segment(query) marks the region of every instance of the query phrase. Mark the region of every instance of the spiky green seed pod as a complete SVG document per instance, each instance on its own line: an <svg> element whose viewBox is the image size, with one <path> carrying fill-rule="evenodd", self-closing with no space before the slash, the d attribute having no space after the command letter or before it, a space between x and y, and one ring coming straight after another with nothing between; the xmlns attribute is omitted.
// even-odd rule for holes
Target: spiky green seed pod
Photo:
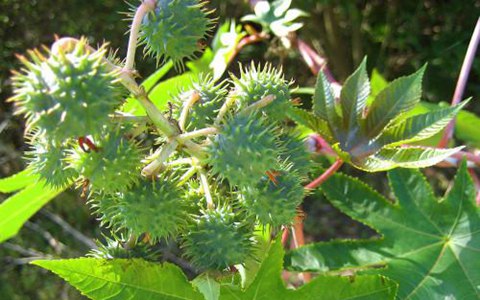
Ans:
<svg viewBox="0 0 480 300"><path fill-rule="evenodd" d="M239 114L228 120L221 131L213 140L207 151L209 155L207 161L212 167L213 174L218 174L223 179L227 179L231 185L246 186L256 184L267 170L275 169L277 165L278 147L277 147L275 127L271 125L265 125L263 118L251 115Z"/></svg>
<svg viewBox="0 0 480 300"><path fill-rule="evenodd" d="M188 113L188 117L185 123L185 129L189 131L200 129L210 126L213 124L218 112L222 105L227 94L224 82L217 84L216 83L211 76L205 76L194 82L192 88L188 91L183 93L174 99L177 108L176 108L174 113L178 119L186 106L190 106Z"/></svg>
<svg viewBox="0 0 480 300"><path fill-rule="evenodd" d="M260 223L264 225L268 224L274 226L287 225L292 224L297 211L297 207L302 201L304 197L304 189L297 174L291 171L281 171L275 174L275 181L265 176L258 182L256 186L251 186L247 187L242 190L242 196L244 205L247 211L256 217Z"/></svg>
<svg viewBox="0 0 480 300"><path fill-rule="evenodd" d="M243 223L237 221L235 215L229 207L224 206L209 210L203 210L200 215L194 216L191 224L184 239L183 247L185 254L196 267L202 270L209 269L214 269L221 270L233 265L243 263L251 253L252 247L251 235L243 227Z"/></svg>
<svg viewBox="0 0 480 300"><path fill-rule="evenodd" d="M145 260L152 261L159 261L160 253L148 245L141 243L136 243L133 247L129 248L126 244L126 241L114 236L114 238L105 237L105 243L97 242L98 249L93 249L86 255L88 256L100 259L122 259L141 258Z"/></svg>
<svg viewBox="0 0 480 300"><path fill-rule="evenodd" d="M291 83L285 80L282 70L277 70L269 64L265 65L262 69L261 65L257 67L252 63L250 68L242 69L240 78L232 76L232 80L234 84L234 89L231 96L236 98L238 105L240 109L244 108L251 104L260 100L269 95L275 96L274 101L262 109L267 115L277 120L283 120L291 106L289 87Z"/></svg>
<svg viewBox="0 0 480 300"><path fill-rule="evenodd" d="M199 50L198 42L212 29L214 21L208 16L212 13L205 9L206 2L199 0L157 0L155 9L147 14L143 19L140 34L141 43L145 45L145 53L156 57L157 61L162 61L171 59L177 67L183 67L183 58L193 58L195 52Z"/></svg>
<svg viewBox="0 0 480 300"><path fill-rule="evenodd" d="M28 151L26 154L30 170L35 174L39 175L41 179L44 179L49 186L56 188L62 188L72 183L79 175L77 171L74 168L70 167L67 161L68 150L70 146L68 142L60 144L56 144L48 140L42 135L35 134L29 137L29 144L32 146L32 150Z"/></svg>
<svg viewBox="0 0 480 300"><path fill-rule="evenodd" d="M92 191L100 191L104 193L109 194L120 192L124 192L131 188L139 179L143 156L143 152L137 142L127 139L123 134L123 130L119 129L115 129L108 132L102 136L98 136L92 141L96 148L86 152L78 146L74 149L68 159L72 167L76 169L84 179L88 180Z"/></svg>
<svg viewBox="0 0 480 300"><path fill-rule="evenodd" d="M32 62L24 57L19 57L25 67L22 73L16 72L13 77L14 95L11 100L16 102L17 112L26 114L28 127L37 127L51 139L57 142L61 142L69 138L97 134L108 119L108 114L113 112L122 99L117 82L116 74L110 71L104 61L105 47L101 47L98 51L92 52L83 39L70 49L59 48L54 51L47 53L47 57L36 50L29 52Z"/></svg>
<svg viewBox="0 0 480 300"><path fill-rule="evenodd" d="M299 135L293 132L282 133L279 137L279 141L281 152L279 158L281 162L292 165L292 169L296 171L301 177L305 177L311 168L311 163L310 154L305 143L299 136Z"/></svg>
<svg viewBox="0 0 480 300"><path fill-rule="evenodd" d="M100 216L103 223L111 226L114 230L127 229L132 233L138 236L143 233L149 233L153 240L171 237L177 235L180 230L185 226L187 218L186 207L187 203L182 198L182 194L181 189L177 188L173 179L165 175L153 181L149 180L143 180L130 190L124 193L120 193L116 195L108 195L104 196L100 195L95 196L91 202L93 207Z"/></svg>

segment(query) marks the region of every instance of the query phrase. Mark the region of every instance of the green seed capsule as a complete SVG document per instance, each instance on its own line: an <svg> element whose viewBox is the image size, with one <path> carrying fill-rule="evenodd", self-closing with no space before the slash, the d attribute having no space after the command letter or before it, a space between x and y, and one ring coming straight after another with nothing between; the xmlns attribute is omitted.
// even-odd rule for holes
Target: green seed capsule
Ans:
<svg viewBox="0 0 480 300"><path fill-rule="evenodd" d="M37 128L51 140L60 143L69 138L76 138L92 134L98 134L108 121L108 114L113 112L122 100L121 89L117 84L116 74L109 71L103 59L106 51L103 47L93 53L82 38L73 49L64 50L60 48L53 52L47 53L47 57L36 51L30 51L31 62L22 56L21 60L25 67L22 73L16 73L13 78L14 96L10 99L16 103L18 113L26 114L28 127Z"/></svg>
<svg viewBox="0 0 480 300"><path fill-rule="evenodd" d="M201 211L201 214L194 216L191 224L188 228L187 233L184 238L183 248L186 256L190 259L193 264L200 269L216 269L221 270L233 265L243 263L251 253L252 247L251 236L243 227L243 223L237 221L235 215L229 207L220 207L215 209Z"/></svg>

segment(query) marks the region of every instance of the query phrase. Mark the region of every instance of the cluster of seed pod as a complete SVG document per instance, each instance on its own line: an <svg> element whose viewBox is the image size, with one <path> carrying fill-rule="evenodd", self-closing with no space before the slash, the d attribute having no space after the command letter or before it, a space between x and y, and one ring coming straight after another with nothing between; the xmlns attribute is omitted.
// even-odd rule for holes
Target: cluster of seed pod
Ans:
<svg viewBox="0 0 480 300"><path fill-rule="evenodd" d="M126 232L134 242L154 244L160 241L178 242L184 255L197 269L224 269L244 262L252 254L255 243L253 234L257 227L269 225L275 228L292 223L298 206L304 198L304 190L301 183L308 170L309 154L299 136L289 128L286 121L292 105L289 92L290 82L286 81L281 71L269 65L262 67L253 65L243 69L240 76L218 83L208 76L201 77L192 87L172 99L173 108L171 121L178 129L178 134L171 136L160 136L158 146L153 155L145 159L151 141L144 140L147 135L139 135L140 126L119 121L116 114L125 94L119 84L119 73L113 70L105 55L106 46L94 51L84 40L62 47L54 47L42 54L38 50L30 53L31 60L22 57L25 68L14 76L15 95L12 99L27 118L27 130L32 149L28 153L30 169L53 187L64 187L74 183L83 187L90 204L102 223L115 232ZM186 53L180 43L190 43L204 36L211 23L201 2L190 0L157 0L155 9L145 17L141 37L149 52L178 61L191 55L197 49L193 47ZM118 243L111 241L95 254L106 257L138 257L118 249ZM192 35L169 36L168 26L182 32L191 29ZM183 147L188 142L196 147L194 153ZM172 20L184 22L181 29L176 27ZM166 46L158 49L159 39L163 39ZM154 252L145 250L150 259Z"/></svg>

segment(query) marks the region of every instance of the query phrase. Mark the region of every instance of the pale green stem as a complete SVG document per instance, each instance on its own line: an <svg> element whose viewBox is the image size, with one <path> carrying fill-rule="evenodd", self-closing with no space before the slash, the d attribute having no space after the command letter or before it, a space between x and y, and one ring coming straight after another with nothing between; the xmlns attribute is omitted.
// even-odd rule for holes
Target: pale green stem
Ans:
<svg viewBox="0 0 480 300"><path fill-rule="evenodd" d="M187 164L192 165L193 163L193 162L192 158L182 158L180 159L179 159L166 163L165 166L169 167L183 165Z"/></svg>
<svg viewBox="0 0 480 300"><path fill-rule="evenodd" d="M188 100L184 103L181 114L179 118L179 126L183 131L185 130L185 126L188 115L188 113L190 109L200 98L200 97L199 93L195 91L190 96Z"/></svg>
<svg viewBox="0 0 480 300"><path fill-rule="evenodd" d="M180 178L178 183L177 186L181 186L187 182L192 176L194 176L197 171L197 167L193 166Z"/></svg>
<svg viewBox="0 0 480 300"><path fill-rule="evenodd" d="M258 101L253 103L241 111L240 114L247 114L251 113L268 105L273 102L276 98L276 96L272 95L267 95Z"/></svg>
<svg viewBox="0 0 480 300"><path fill-rule="evenodd" d="M159 149L154 153L153 157L154 157L153 161L144 168L143 169L141 173L145 176L148 177L157 175L159 171L161 171L164 166L164 163L171 155L176 149L178 145L178 143L174 140L166 144L160 149Z"/></svg>
<svg viewBox="0 0 480 300"><path fill-rule="evenodd" d="M210 209L214 209L214 204L213 199L211 195L210 188L208 182L207 176L204 170L203 169L199 169L199 172L201 184L204 192L207 203L207 208Z"/></svg>
<svg viewBox="0 0 480 300"><path fill-rule="evenodd" d="M156 5L156 0L143 0L141 5L137 9L133 18L130 31L127 54L124 69L130 72L134 70L135 58L135 54L137 46L138 41L138 37L142 21L146 14L155 9Z"/></svg>
<svg viewBox="0 0 480 300"><path fill-rule="evenodd" d="M126 114L120 113L116 113L112 115L111 118L113 121L124 122L144 123L148 121L149 119L145 116L137 116Z"/></svg>
<svg viewBox="0 0 480 300"><path fill-rule="evenodd" d="M181 134L177 137L177 140L182 143L195 138L205 136L218 133L218 129L214 127L209 127L205 128L198 130Z"/></svg>
<svg viewBox="0 0 480 300"><path fill-rule="evenodd" d="M222 121L225 115L230 107L235 101L235 96L234 96L227 98L227 99L223 104L218 114L214 123L215 126L219 126Z"/></svg>

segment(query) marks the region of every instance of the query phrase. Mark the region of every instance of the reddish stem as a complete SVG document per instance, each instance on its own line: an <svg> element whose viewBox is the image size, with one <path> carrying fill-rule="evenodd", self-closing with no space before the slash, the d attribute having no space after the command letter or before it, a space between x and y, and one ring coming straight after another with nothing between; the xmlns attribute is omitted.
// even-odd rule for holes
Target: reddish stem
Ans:
<svg viewBox="0 0 480 300"><path fill-rule="evenodd" d="M460 151L458 152L453 154L451 157L461 160L465 158L466 160L475 164L478 166L480 166L480 157L472 153L465 151Z"/></svg>
<svg viewBox="0 0 480 300"><path fill-rule="evenodd" d="M460 102L464 92L469 75L477 49L478 45L480 41L480 17L477 21L476 25L469 44L462 67L460 73L455 90L451 103L452 106L456 105ZM455 119L453 119L447 126L441 139L437 147L444 148L447 146L450 139L452 138L455 125Z"/></svg>
<svg viewBox="0 0 480 300"><path fill-rule="evenodd" d="M297 248L304 245L305 243L304 237L304 233L303 220L302 213L299 213L295 218L295 222L293 228L294 239L296 243L297 244L294 244L295 248ZM312 278L310 273L306 272L304 273L300 273L302 274L304 283L308 283Z"/></svg>
<svg viewBox="0 0 480 300"><path fill-rule="evenodd" d="M318 134L312 134L309 136L315 143L315 147L314 151L318 153L321 153L332 156L336 156L337 155L335 151L330 147L329 143Z"/></svg>
<svg viewBox="0 0 480 300"><path fill-rule="evenodd" d="M320 185L324 182L331 176L343 165L344 161L340 159L337 159L326 171L317 178L305 186L305 189L314 189Z"/></svg>
<svg viewBox="0 0 480 300"><path fill-rule="evenodd" d="M341 159L337 159L325 172L316 179L309 184L305 186L305 189L313 189L319 186L337 171L344 163ZM295 218L295 221L293 227L293 240L297 243L293 246L298 247L302 246L305 244L303 228L303 212L299 212ZM285 227L282 234L282 242L284 246L287 241L289 233L289 227ZM308 283L311 279L311 273L302 273L304 283Z"/></svg>
<svg viewBox="0 0 480 300"><path fill-rule="evenodd" d="M266 37L264 34L260 33L254 33L256 34L246 36L241 39L235 48L228 60L228 64L230 64L233 60L245 46L258 42L263 41Z"/></svg>
<svg viewBox="0 0 480 300"><path fill-rule="evenodd" d="M322 57L305 42L299 38L296 38L296 45L302 57L306 63L309 67L312 73L315 75L322 69L330 82L336 82L336 81L330 71L327 67L327 63L326 59Z"/></svg>
<svg viewBox="0 0 480 300"><path fill-rule="evenodd" d="M285 247L287 243L289 236L289 228L290 227L287 226L283 227L282 238L281 237L282 245Z"/></svg>

